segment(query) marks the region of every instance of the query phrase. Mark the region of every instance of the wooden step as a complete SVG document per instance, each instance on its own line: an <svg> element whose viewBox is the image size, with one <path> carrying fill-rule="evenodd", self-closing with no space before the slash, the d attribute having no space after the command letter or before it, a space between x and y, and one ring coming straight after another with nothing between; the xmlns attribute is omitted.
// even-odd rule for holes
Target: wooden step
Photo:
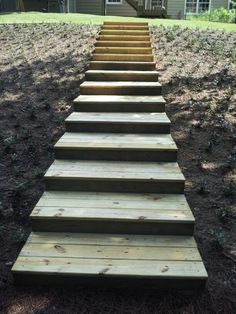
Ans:
<svg viewBox="0 0 236 314"><path fill-rule="evenodd" d="M34 231L65 232L111 233L109 232L134 234L193 235L194 218L185 198L184 195L166 194L148 194L108 193L78 192L46 191L39 201L31 214L32 226Z"/></svg>
<svg viewBox="0 0 236 314"><path fill-rule="evenodd" d="M151 47L151 42L149 41L131 41L133 42L125 41L110 41L112 40L107 41L98 39L96 43L95 44L96 47L131 47Z"/></svg>
<svg viewBox="0 0 236 314"><path fill-rule="evenodd" d="M155 62L131 62L113 61L91 61L90 64L90 69L93 70L121 70L121 71L126 70L130 70L149 71L153 71L156 69L156 65Z"/></svg>
<svg viewBox="0 0 236 314"><path fill-rule="evenodd" d="M45 175L46 189L51 190L76 191L116 192L145 193L154 193L183 194L185 179L177 163L138 162L118 161L92 161L60 160L56 159Z"/></svg>
<svg viewBox="0 0 236 314"><path fill-rule="evenodd" d="M109 35L114 36L112 35L127 36L131 36L129 35L136 36L149 36L149 30L124 30L126 29L118 30L103 30L103 28L100 32L100 35Z"/></svg>
<svg viewBox="0 0 236 314"><path fill-rule="evenodd" d="M134 61L149 62L153 62L153 55L151 54L114 54L116 53L106 54L94 53L93 56L92 60L95 61Z"/></svg>
<svg viewBox="0 0 236 314"><path fill-rule="evenodd" d="M177 160L177 148L170 134L139 134L107 133L90 133L66 132L54 146L55 153L55 157L59 159L91 160L135 161L154 161L163 162L161 161L171 162Z"/></svg>
<svg viewBox="0 0 236 314"><path fill-rule="evenodd" d="M100 35L98 39L98 40L107 41L133 41L137 42L138 41L142 41L146 42L146 41L150 42L150 36L136 36L128 35L124 36L116 35Z"/></svg>
<svg viewBox="0 0 236 314"><path fill-rule="evenodd" d="M85 79L91 81L138 81L153 82L158 81L158 72L156 71L125 71L105 70L89 70L85 72Z"/></svg>
<svg viewBox="0 0 236 314"><path fill-rule="evenodd" d="M165 113L119 113L101 112L74 112L65 120L66 126L66 130L69 132L102 132L125 133L153 133L166 134L170 133L170 121Z"/></svg>
<svg viewBox="0 0 236 314"><path fill-rule="evenodd" d="M84 112L144 112L148 113L153 112L161 112L165 111L165 99L161 96L147 96L113 95L81 95L74 100L74 110Z"/></svg>
<svg viewBox="0 0 236 314"><path fill-rule="evenodd" d="M106 54L144 54L151 54L152 52L152 48L150 47L141 47L143 48L137 47L110 47L104 46L106 47L96 47L94 53L99 54L103 53Z"/></svg>
<svg viewBox="0 0 236 314"><path fill-rule="evenodd" d="M158 82L145 82L125 81L121 82L117 81L86 81L80 85L80 90L81 94L86 95L161 95L161 84Z"/></svg>
<svg viewBox="0 0 236 314"><path fill-rule="evenodd" d="M207 278L207 274L193 237L187 236L169 236L113 234L64 233L55 233L51 232L47 233L31 233L31 234L12 269L16 282L26 284L58 284L81 285L85 284L94 285L109 285L118 287L131 285L135 287L139 285L143 287L165 289L175 288L178 289L184 288L185 289L195 288L203 289Z"/></svg>
<svg viewBox="0 0 236 314"><path fill-rule="evenodd" d="M147 22L128 22L122 21L124 22L109 21L105 21L104 24L104 26L108 25L125 26L146 26L147 28L148 24Z"/></svg>
<svg viewBox="0 0 236 314"><path fill-rule="evenodd" d="M102 28L102 30L149 30L149 27L147 26L131 25L103 25Z"/></svg>

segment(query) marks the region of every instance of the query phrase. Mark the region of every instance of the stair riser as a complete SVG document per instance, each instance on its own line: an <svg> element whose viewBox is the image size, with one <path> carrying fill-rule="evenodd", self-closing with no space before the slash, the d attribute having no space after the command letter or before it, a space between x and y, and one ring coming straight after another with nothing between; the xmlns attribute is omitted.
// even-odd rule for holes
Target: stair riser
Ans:
<svg viewBox="0 0 236 314"><path fill-rule="evenodd" d="M92 61L90 64L90 69L93 70L133 70L146 71L150 71L155 70L155 63L145 64L131 64L122 62L118 63L112 62L106 62L102 63L100 62Z"/></svg>
<svg viewBox="0 0 236 314"><path fill-rule="evenodd" d="M146 41L150 42L150 36L128 36L112 35L100 35L98 39L98 40L111 41Z"/></svg>
<svg viewBox="0 0 236 314"><path fill-rule="evenodd" d="M90 220L73 220L68 219L64 220L62 217L59 219L55 219L46 217L46 219L39 219L41 218L34 219L32 216L31 220L32 224L32 228L34 232L69 232L92 233L104 233L127 234L133 234L160 235L193 235L194 223L182 222L175 223L173 222L147 222L143 221L139 222L121 221L99 221L88 219Z"/></svg>
<svg viewBox="0 0 236 314"><path fill-rule="evenodd" d="M134 42L136 41L131 42L127 41L108 41L98 40L95 45L97 47L140 47L151 47L151 42L149 41L140 41Z"/></svg>
<svg viewBox="0 0 236 314"><path fill-rule="evenodd" d="M92 122L86 122L80 123L66 122L66 130L69 132L93 132L116 133L142 133L140 134L149 133L170 134L170 124L150 124L142 123L144 124L126 123L117 123L107 122L103 123L99 122L100 123Z"/></svg>
<svg viewBox="0 0 236 314"><path fill-rule="evenodd" d="M81 86L80 88L81 94L86 95L161 95L162 90L161 86L157 87L147 86L143 87L137 86L128 87L130 86L114 86L110 87L106 86L99 87L95 86ZM144 103L143 106L145 106Z"/></svg>
<svg viewBox="0 0 236 314"><path fill-rule="evenodd" d="M125 25L130 26L144 26L148 27L148 23L146 22L119 22L113 21L115 22L111 21L105 21L104 24L104 26L108 25L117 26L127 26Z"/></svg>
<svg viewBox="0 0 236 314"><path fill-rule="evenodd" d="M89 112L164 112L165 110L165 104L157 104L159 103L154 104L132 103L134 104L126 103L111 103L107 102L101 103L90 102L92 103L86 102L74 102L74 111Z"/></svg>
<svg viewBox="0 0 236 314"><path fill-rule="evenodd" d="M170 151L166 150L162 151L144 150L146 151L135 150L119 149L121 150L107 149L90 149L76 148L78 149L70 148L64 148L54 147L55 155L56 159L63 159L86 160L98 160L121 161L139 161L162 162L176 162L177 158L177 150Z"/></svg>
<svg viewBox="0 0 236 314"><path fill-rule="evenodd" d="M131 26L125 25L127 26L117 25L112 26L110 25L103 25L102 28L102 30L135 30L148 31L149 29L149 27L147 26Z"/></svg>
<svg viewBox="0 0 236 314"><path fill-rule="evenodd" d="M120 72L122 73L116 72L118 73L89 73L85 73L85 78L86 80L95 81L138 81L147 82L145 81L153 82L158 81L158 73L154 71L152 72L154 73L137 73L139 74L133 73L126 73Z"/></svg>
<svg viewBox="0 0 236 314"><path fill-rule="evenodd" d="M150 53L150 55L133 54L135 55L123 54L94 54L92 60L95 61L128 61L133 62L131 61L148 62L153 62L153 57Z"/></svg>
<svg viewBox="0 0 236 314"><path fill-rule="evenodd" d="M132 30L102 30L100 33L100 35L108 35L113 36L113 35L130 36L128 35L135 36L149 36L149 31L141 30L142 31Z"/></svg>
<svg viewBox="0 0 236 314"><path fill-rule="evenodd" d="M118 54L150 54L152 53L152 49L150 48L125 48L119 47L121 48L102 47L97 47L94 52L95 53L99 54L102 53L109 54L113 53Z"/></svg>
<svg viewBox="0 0 236 314"><path fill-rule="evenodd" d="M161 193L165 194L169 193L178 194L182 194L184 191L184 181L159 181L151 180L147 181L135 180L108 180L101 178L100 180L95 178L92 179L88 178L79 179L81 178L73 178L73 180L68 178L50 178L45 177L46 190L78 191L85 191L102 192L141 193Z"/></svg>
<svg viewBox="0 0 236 314"><path fill-rule="evenodd" d="M142 277L138 278L139 277L116 276L118 277L113 276L107 277L102 274L99 276L72 274L66 275L62 274L58 275L44 273L40 272L39 274L30 272L28 273L20 273L14 272L13 274L15 283L16 281L18 285L37 285L41 284L44 286L53 286L57 285L62 287L69 286L78 286L99 287L97 288L106 287L126 288L129 287L136 288L139 286L143 288L150 289L160 290L162 291L167 290L169 293L169 289L184 290L189 291L189 289L203 291L205 287L206 283L206 279L180 278L170 278L166 279Z"/></svg>

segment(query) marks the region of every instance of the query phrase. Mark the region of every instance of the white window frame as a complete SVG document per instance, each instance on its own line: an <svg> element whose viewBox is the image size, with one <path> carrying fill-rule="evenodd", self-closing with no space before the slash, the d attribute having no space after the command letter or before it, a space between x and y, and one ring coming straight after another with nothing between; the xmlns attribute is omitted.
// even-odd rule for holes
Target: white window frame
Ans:
<svg viewBox="0 0 236 314"><path fill-rule="evenodd" d="M119 2L114 2L111 0L106 0L106 4L109 5L122 5L123 4L123 0L119 0Z"/></svg>
<svg viewBox="0 0 236 314"><path fill-rule="evenodd" d="M191 1L189 0L185 0L185 5L184 14L187 15L198 15L202 12L199 12L199 0L197 0L196 12L187 12L187 1ZM209 0L209 7L208 11L210 11L212 3L212 0Z"/></svg>

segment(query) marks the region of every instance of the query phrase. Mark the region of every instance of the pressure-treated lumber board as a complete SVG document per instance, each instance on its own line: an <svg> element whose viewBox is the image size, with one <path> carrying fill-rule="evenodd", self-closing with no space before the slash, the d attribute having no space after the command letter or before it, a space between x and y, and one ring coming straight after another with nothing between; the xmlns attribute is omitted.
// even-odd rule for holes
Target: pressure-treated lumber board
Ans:
<svg viewBox="0 0 236 314"><path fill-rule="evenodd" d="M117 35L100 35L99 38L99 40L108 41L132 41L136 42L139 41L143 41L145 42L150 41L150 36L135 36L129 35L125 36Z"/></svg>
<svg viewBox="0 0 236 314"><path fill-rule="evenodd" d="M154 82L158 80L158 72L154 71L128 71L102 70L89 70L85 72L85 78L86 80L97 81L141 81L150 82L154 81Z"/></svg>
<svg viewBox="0 0 236 314"><path fill-rule="evenodd" d="M172 138L169 134L127 134L121 133L117 134L109 133L88 133L66 132L54 146L56 158L71 159L102 160L147 161L176 161L177 157L177 148Z"/></svg>
<svg viewBox="0 0 236 314"><path fill-rule="evenodd" d="M113 25L111 26L115 25L128 26L148 26L148 23L146 22L132 22L120 21L122 22L114 21L104 21L104 24L102 25Z"/></svg>
<svg viewBox="0 0 236 314"><path fill-rule="evenodd" d="M149 31L147 30L125 30L127 29L119 30L110 29L112 30L104 29L103 29L100 31L100 35L111 35L128 36L130 35L135 36L147 36L149 35Z"/></svg>
<svg viewBox="0 0 236 314"><path fill-rule="evenodd" d="M156 236L101 234L96 235L92 234L32 233L20 254L14 266L13 271L14 276L20 281L31 283L37 280L41 277L45 283L59 282L54 278L61 278L61 282L66 283L70 277L70 282L79 283L84 280L92 278L101 282L101 279L107 278L111 278L113 283L117 277L136 282L136 279L144 280L152 279L156 288L170 288L174 286L183 287L192 285L201 287L204 283L207 277L205 269L193 238L184 236ZM163 286L163 279L165 279L165 285Z"/></svg>
<svg viewBox="0 0 236 314"><path fill-rule="evenodd" d="M74 100L74 110L84 112L84 111L89 112L93 111L100 112L162 112L165 110L165 106L166 102L162 96L153 96L131 95L133 96L127 95L81 95Z"/></svg>
<svg viewBox="0 0 236 314"><path fill-rule="evenodd" d="M138 48L143 47L151 47L151 43L149 39L149 41L130 41L132 42L126 41L121 41L123 40L115 41L109 40L109 41L98 39L95 44L95 47L119 47L123 48L128 47L134 47Z"/></svg>
<svg viewBox="0 0 236 314"><path fill-rule="evenodd" d="M131 61L152 62L153 60L153 55L151 54L126 54L119 53L121 54L115 53L105 53L107 54L99 53L94 53L92 59L94 61Z"/></svg>
<svg viewBox="0 0 236 314"><path fill-rule="evenodd" d="M170 121L165 113L143 113L121 112L117 113L105 112L74 112L65 120L66 124L66 130L70 132L102 132L125 133L153 133L166 134L170 133Z"/></svg>
<svg viewBox="0 0 236 314"><path fill-rule="evenodd" d="M127 25L103 25L102 28L104 30L108 29L109 30L113 29L116 30L149 30L149 27L148 26L144 26L140 25L142 26L135 25L137 26Z"/></svg>
<svg viewBox="0 0 236 314"><path fill-rule="evenodd" d="M52 191L44 193L31 214L32 225L34 231L79 232L89 232L108 233L112 232L121 233L152 234L166 234L191 235L193 231L194 219L191 211L183 195L159 195L133 194L74 192Z"/></svg>
<svg viewBox="0 0 236 314"><path fill-rule="evenodd" d="M183 193L185 179L177 163L172 162L170 163L139 162L109 161L86 161L64 160L55 160L45 175L45 180L47 189L52 190L90 191L107 192L134 192L163 193Z"/></svg>
<svg viewBox="0 0 236 314"><path fill-rule="evenodd" d="M110 47L96 47L94 51L94 53L101 53L112 54L110 53L119 54L148 54L152 53L152 48L142 47L144 48L136 47L112 47L108 46Z"/></svg>
<svg viewBox="0 0 236 314"><path fill-rule="evenodd" d="M80 85L81 94L86 95L143 95L155 95L160 96L162 90L160 82L146 82L126 81L86 81Z"/></svg>
<svg viewBox="0 0 236 314"><path fill-rule="evenodd" d="M91 61L90 64L90 69L93 70L115 70L119 71L130 70L149 71L154 71L156 66L155 62L125 62L125 63L121 61Z"/></svg>

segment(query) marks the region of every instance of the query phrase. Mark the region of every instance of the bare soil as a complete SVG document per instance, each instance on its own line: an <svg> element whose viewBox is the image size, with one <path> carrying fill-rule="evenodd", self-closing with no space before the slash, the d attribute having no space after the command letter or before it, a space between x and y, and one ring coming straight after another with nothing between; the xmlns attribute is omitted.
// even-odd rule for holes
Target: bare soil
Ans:
<svg viewBox="0 0 236 314"><path fill-rule="evenodd" d="M87 288L83 287L77 288L18 287L14 286L10 270L30 231L29 215L44 189L43 175L54 159L53 146L64 132L64 120L72 110L72 100L79 95L79 85L83 79L83 73L88 65L97 33L98 27L89 25L49 24L51 25L0 25L0 32L0 144L0 270L0 312L9 314L48 313L201 313L236 313L236 183L236 93L236 33L227 33L209 30L192 30L175 27L171 28L157 27L151 29L157 66L167 102L167 113L172 122L172 134L179 148L178 160L186 178L186 195L196 218L195 236L209 275L209 279L206 289L200 293L195 293L144 291L140 288L129 290Z"/></svg>

